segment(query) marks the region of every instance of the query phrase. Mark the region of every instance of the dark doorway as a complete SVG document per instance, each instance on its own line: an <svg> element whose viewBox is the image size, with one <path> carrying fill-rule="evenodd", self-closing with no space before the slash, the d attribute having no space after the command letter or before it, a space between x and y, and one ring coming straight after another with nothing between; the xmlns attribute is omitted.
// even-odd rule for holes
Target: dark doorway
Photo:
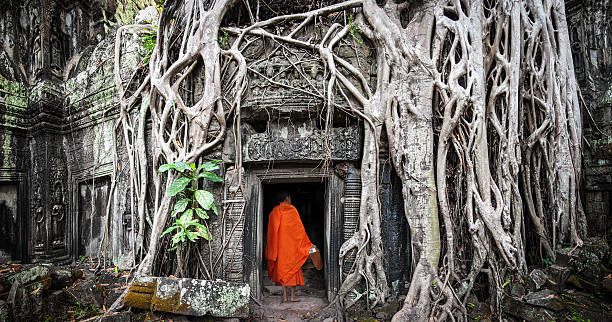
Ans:
<svg viewBox="0 0 612 322"><path fill-rule="evenodd" d="M278 203L276 201L278 193L282 191L287 191L291 195L292 203L297 209L307 234L311 242L317 246L321 252L324 259L326 258L325 249L325 193L326 187L324 182L302 182L298 183L264 183L263 186L263 244L265 249L269 214ZM325 297L326 295L325 270L317 271L310 260L307 260L302 269L304 275L305 285L297 289L298 295L308 296ZM280 287L275 287L271 281L267 278L267 265L264 254L263 269L263 274L264 295L277 295L281 291Z"/></svg>
<svg viewBox="0 0 612 322"><path fill-rule="evenodd" d="M1 183L0 186L0 263L19 258L18 246L19 242L19 232L17 204L18 186L14 184Z"/></svg>
<svg viewBox="0 0 612 322"><path fill-rule="evenodd" d="M78 255L82 255L88 257L93 257L97 256L98 247L103 237L104 221L108 199L108 195L110 191L110 178L107 176L82 182L79 184L78 215L79 224Z"/></svg>

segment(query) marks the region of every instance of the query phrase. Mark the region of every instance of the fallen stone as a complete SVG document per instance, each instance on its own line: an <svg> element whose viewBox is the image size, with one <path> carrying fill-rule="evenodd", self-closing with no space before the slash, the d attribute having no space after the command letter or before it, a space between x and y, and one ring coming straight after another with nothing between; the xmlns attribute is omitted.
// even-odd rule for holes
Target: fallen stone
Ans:
<svg viewBox="0 0 612 322"><path fill-rule="evenodd" d="M539 290L544 285L545 285L549 278L549 276L543 271L539 269L535 269L530 272L529 277L529 282L530 286L532 286L534 290Z"/></svg>
<svg viewBox="0 0 612 322"><path fill-rule="evenodd" d="M528 293L528 294L524 296L524 300L529 304L538 306L543 307L547 309L555 311L561 311L564 307L556 294L550 290L544 288L544 290L537 292Z"/></svg>
<svg viewBox="0 0 612 322"><path fill-rule="evenodd" d="M555 264L554 264L546 268L546 272L548 276L549 276L551 280L560 285L566 284L565 283L572 272L572 268L567 266L563 266Z"/></svg>
<svg viewBox="0 0 612 322"><path fill-rule="evenodd" d="M197 316L210 315L214 317L233 318L247 318L249 313L248 306L250 298L250 288L248 284L219 281L202 280L185 278L143 277L136 279L130 287L129 291L124 300L124 305L156 311L170 312L184 315Z"/></svg>
<svg viewBox="0 0 612 322"><path fill-rule="evenodd" d="M114 289L108 289L107 293L105 295L104 304L107 308L111 306L121 295L123 293L124 289L116 288L112 288Z"/></svg>
<svg viewBox="0 0 612 322"><path fill-rule="evenodd" d="M510 292L513 297L522 298L520 297L524 296L526 291L524 286L522 284L518 283L514 283L511 288L511 292Z"/></svg>
<svg viewBox="0 0 612 322"><path fill-rule="evenodd" d="M54 289L60 289L71 285L75 281L83 277L84 275L82 271L77 269L71 270L64 269L52 267L50 277L51 275L51 287Z"/></svg>
<svg viewBox="0 0 612 322"><path fill-rule="evenodd" d="M63 290L65 294L70 301L74 303L79 303L82 305L93 305L97 307L102 307L103 302L103 295L100 289L96 287L95 283L92 281L84 280L76 283L70 287Z"/></svg>
<svg viewBox="0 0 612 322"><path fill-rule="evenodd" d="M6 278L6 282L10 285L14 285L17 281L26 292L43 291L49 289L51 286L51 281L50 270L47 266L37 265L22 270L11 275Z"/></svg>
<svg viewBox="0 0 612 322"><path fill-rule="evenodd" d="M7 302L12 313L12 318L16 321L24 321L31 320L31 317L35 316L41 313L43 304L42 293L39 288L38 288L31 292L27 291L17 279L12 286L7 298ZM33 283L29 283L30 287Z"/></svg>
<svg viewBox="0 0 612 322"><path fill-rule="evenodd" d="M130 312L118 312L114 313L104 317L104 316L100 317L99 322L128 322L132 321L133 314Z"/></svg>
<svg viewBox="0 0 612 322"><path fill-rule="evenodd" d="M557 263L566 266L571 266L579 272L587 270L593 272L593 269L599 267L604 260L609 250L609 246L605 240L597 237L586 239L582 247L576 248L571 247L559 249L556 253L557 257Z"/></svg>
<svg viewBox="0 0 612 322"><path fill-rule="evenodd" d="M556 320L554 311L549 310L541 307L535 306L530 305L515 298L511 297L505 297L503 301L503 312L510 315L517 317L526 321L554 321Z"/></svg>

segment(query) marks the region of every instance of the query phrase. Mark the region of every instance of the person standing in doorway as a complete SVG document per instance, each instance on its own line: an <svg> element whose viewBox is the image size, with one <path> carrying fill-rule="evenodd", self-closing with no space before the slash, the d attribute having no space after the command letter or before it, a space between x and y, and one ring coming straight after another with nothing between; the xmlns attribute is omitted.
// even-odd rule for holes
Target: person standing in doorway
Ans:
<svg viewBox="0 0 612 322"><path fill-rule="evenodd" d="M267 234L267 243L265 252L265 256L268 264L268 275L270 279L278 285L283 285L283 296L282 303L287 302L287 287L291 288L291 293L289 301L296 302L295 295L295 287L298 285L304 285L304 280L301 268L312 252L316 251L316 247L312 244L307 235L297 210L291 203L291 198L288 192L282 190L277 197L278 204L270 213Z"/></svg>

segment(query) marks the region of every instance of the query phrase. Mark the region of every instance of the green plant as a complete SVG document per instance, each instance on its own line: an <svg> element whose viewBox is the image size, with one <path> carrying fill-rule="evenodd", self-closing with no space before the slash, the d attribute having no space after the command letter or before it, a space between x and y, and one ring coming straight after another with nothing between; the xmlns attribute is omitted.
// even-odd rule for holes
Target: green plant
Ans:
<svg viewBox="0 0 612 322"><path fill-rule="evenodd" d="M502 288L505 288L510 282L510 280L508 280L502 284Z"/></svg>
<svg viewBox="0 0 612 322"><path fill-rule="evenodd" d="M210 241L212 237L206 226L201 223L199 219L205 220L209 218L207 211L212 210L216 215L218 212L214 202L214 198L213 194L206 190L198 189L198 180L205 179L215 182L221 182L224 180L212 172L220 167L217 165L223 161L217 160L213 160L196 167L195 163L187 164L184 162L179 162L161 165L157 172L160 173L170 170L178 172L181 176L171 184L166 191L166 196L178 196L178 201L175 202L171 215L173 217L178 217L172 225L161 234L163 236L176 230L172 238L172 247L168 250L175 250L179 242L186 242L187 240L194 242L201 237Z"/></svg>
<svg viewBox="0 0 612 322"><path fill-rule="evenodd" d="M229 48L229 35L227 31L223 31L222 35L220 32L218 39L218 42L221 48Z"/></svg>
<svg viewBox="0 0 612 322"><path fill-rule="evenodd" d="M364 45L364 41L361 38L357 37L356 33L358 33L362 34L363 32L360 28L357 22L354 21L354 19L353 14L349 14L348 21L349 29L348 31L352 38L356 40L359 44Z"/></svg>
<svg viewBox="0 0 612 322"><path fill-rule="evenodd" d="M141 38L141 44L144 49L146 52L146 54L143 60L143 65L148 65L151 55L156 44L157 32L155 26L152 32L152 33L143 34L145 35Z"/></svg>
<svg viewBox="0 0 612 322"><path fill-rule="evenodd" d="M550 267L553 263L551 259L547 258L543 258L545 259L542 259L542 261L546 267Z"/></svg>
<svg viewBox="0 0 612 322"><path fill-rule="evenodd" d="M79 261L82 262L84 262L86 258L84 255L80 255L79 257Z"/></svg>
<svg viewBox="0 0 612 322"><path fill-rule="evenodd" d="M569 320L579 322L590 322L590 318L585 320L580 313L575 311L571 311L567 317Z"/></svg>
<svg viewBox="0 0 612 322"><path fill-rule="evenodd" d="M100 309L96 306L94 304L84 305L79 302L76 302L76 305L70 307L75 319L78 319L86 317L90 315L96 314L98 313Z"/></svg>

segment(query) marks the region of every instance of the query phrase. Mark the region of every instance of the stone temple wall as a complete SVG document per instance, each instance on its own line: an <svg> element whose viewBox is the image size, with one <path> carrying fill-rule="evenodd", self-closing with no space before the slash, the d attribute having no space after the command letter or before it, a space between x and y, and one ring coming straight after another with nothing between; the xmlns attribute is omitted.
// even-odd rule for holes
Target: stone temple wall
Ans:
<svg viewBox="0 0 612 322"><path fill-rule="evenodd" d="M4 38L0 59L0 136L3 141L0 174L0 194L5 202L0 202L0 221L6 241L0 251L0 257L29 262L70 262L81 256L96 256L106 210L115 153L112 148L116 140L113 129L118 113L113 80L112 49L112 37L104 38L105 29L101 21L102 9L98 1L65 1L42 0L9 5L0 15L0 25ZM117 197L109 212L111 236L130 236L123 232L130 223L121 216L125 209L125 196ZM133 70L142 54L127 47L139 49L137 35L127 39L123 54L127 56L125 70ZM115 259L128 258L130 240L118 237L113 239L107 255ZM125 173L118 176L116 191L125 191ZM120 143L117 154L119 163L123 156Z"/></svg>
<svg viewBox="0 0 612 322"><path fill-rule="evenodd" d="M576 76L580 87L583 106L583 172L584 176L582 182L583 189L582 198L587 220L588 234L593 236L612 237L612 222L610 218L612 203L612 4L606 1L589 1L567 1L566 10L572 46L572 51Z"/></svg>
<svg viewBox="0 0 612 322"><path fill-rule="evenodd" d="M118 127L119 107L113 78L114 30L105 28L92 12L102 12L96 1L39 0L30 2L28 7L17 3L0 15L0 28L6 36L0 54L0 155L0 261L11 259L26 262L45 262L68 263L87 257L105 256L119 267L130 267L133 263L134 236L137 222L130 207L129 168L122 134ZM321 136L325 129L321 122L323 100L303 93L324 88L325 74L324 66L305 61L301 63L303 74L285 72L291 65L287 59L299 60L309 53L296 51L290 56L277 55L268 60L259 59L274 49L263 43L247 55L250 69L249 88L244 99L242 121L242 149L246 172L263 173L267 170L300 169L304 178L311 176L312 169L321 170L323 155L328 154L330 163L325 174L335 189L329 194L342 202L329 203L343 213L334 216L331 225L340 233L330 233L332 247L337 248L355 225L358 212L358 201L359 172L340 180L333 168L349 163L358 168L361 156L363 123L340 112L334 115L331 133L334 139L328 146ZM385 246L390 281L396 290L403 288L409 276L410 250L401 198L401 186L388 161L383 166L381 196ZM212 245L214 253L227 241L230 248L237 250L223 257L216 276L247 281L259 248L255 220L240 216L240 205L234 204L223 219L210 221L211 232L218 237ZM220 209L243 197L257 202L259 195L233 196L230 180L237 173L230 171L235 155L233 131L229 129L224 143L215 148L206 158L222 159L226 162L220 175L228 178L227 185L210 183L205 188L213 192ZM121 45L124 80L141 63L145 54L140 45L142 34L126 34ZM343 44L336 53L349 61L361 61L359 65L373 87L376 80L375 51L366 45L356 51ZM105 222L108 222L108 237L99 253ZM384 146L380 160L389 160ZM238 235L229 236L235 226ZM339 103L346 106L349 102L341 99ZM16 25L17 31L7 32ZM167 254L162 251L162 262Z"/></svg>

